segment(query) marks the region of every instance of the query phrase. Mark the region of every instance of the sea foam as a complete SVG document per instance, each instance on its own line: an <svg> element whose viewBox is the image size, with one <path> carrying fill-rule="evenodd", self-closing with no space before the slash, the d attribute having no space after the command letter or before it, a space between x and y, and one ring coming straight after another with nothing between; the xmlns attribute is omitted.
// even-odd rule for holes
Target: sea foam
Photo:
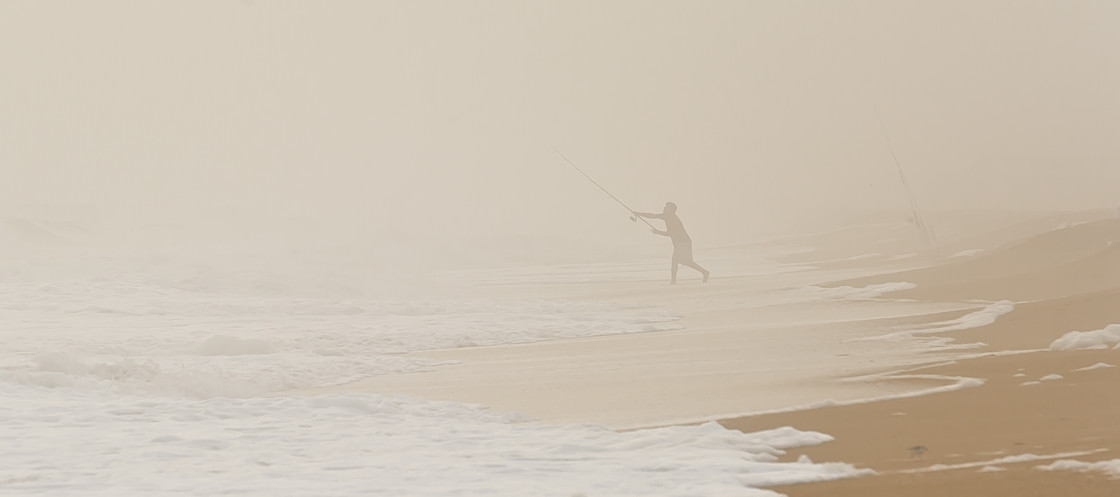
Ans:
<svg viewBox="0 0 1120 497"><path fill-rule="evenodd" d="M1054 351L1087 350L1085 349L1105 349L1120 346L1120 324L1114 324L1100 330L1081 332L1075 331L1064 334L1061 338L1053 341L1049 346L1049 350Z"/></svg>
<svg viewBox="0 0 1120 497"><path fill-rule="evenodd" d="M0 411L0 439L19 438L22 447L50 447L50 458L35 450L7 451L0 479L9 490L22 494L67 495L106 493L125 495L184 493L211 495L235 490L242 495L321 495L325 493L376 495L524 495L528 488L535 495L706 495L775 496L760 487L849 477L869 473L841 463L777 462L784 449L827 442L828 435L785 428L748 434L710 424L617 432L591 425L554 425L525 422L524 418L457 403L371 395L192 400L173 398L121 395L94 400L89 395L0 383L7 407Z"/></svg>

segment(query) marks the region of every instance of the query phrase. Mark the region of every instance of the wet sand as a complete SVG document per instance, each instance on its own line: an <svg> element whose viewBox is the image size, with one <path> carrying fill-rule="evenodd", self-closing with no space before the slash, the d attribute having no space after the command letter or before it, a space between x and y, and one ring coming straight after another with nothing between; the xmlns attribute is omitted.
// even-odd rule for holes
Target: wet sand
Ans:
<svg viewBox="0 0 1120 497"><path fill-rule="evenodd" d="M590 422L618 429L719 419L728 427L752 432L785 426L828 433L835 441L787 453L789 461L804 455L817 462L838 461L876 470L878 476L775 488L790 496L1120 495L1120 482L1101 472L1045 471L1037 468L1063 458L1086 462L1120 459L1120 367L1079 370L1102 362L1120 366L1120 350L1050 352L1049 344L1067 332L1099 330L1120 320L1120 218L1064 226L996 246L979 247L972 255L927 260L886 254L813 264L817 269L757 278L715 278L708 285L686 280L679 287L636 282L502 287L494 291L672 307L683 314L681 330L527 344L420 352L415 355L453 362L429 372L378 377L337 388L346 391L388 392L483 404L495 410L520 412L545 421ZM1014 309L987 325L934 335L961 344L981 344L975 348L928 350L929 342L865 340L883 334L938 326L1002 300L1014 301ZM914 283L915 287L885 294L875 300L822 299L798 294L811 284L836 289L900 282ZM845 246L838 256L864 250ZM828 400L833 407L804 408ZM780 411L743 417L738 413ZM1041 381L1054 373L1063 378ZM987 239L1003 241L1007 233Z"/></svg>
<svg viewBox="0 0 1120 497"><path fill-rule="evenodd" d="M844 402L944 386L942 381L836 383L833 377L865 374L918 361L935 361L937 356L919 357L920 350L900 350L895 343L859 340L879 334L879 329L913 327L932 319L952 319L975 309L975 304L919 304L903 302L805 300L805 296L789 295L795 302L744 309L736 282L724 280L665 292L659 286L640 297L644 302L658 302L663 291L680 305L683 292L696 296L681 320L662 324L684 329L661 332L603 336L525 344L426 351L411 354L445 363L427 372L377 376L349 384L314 391L309 393L353 392L400 393L435 400L449 400L480 404L498 412L518 412L540 420L600 424L617 430L712 420L744 413L789 409L830 400ZM625 290L632 299L638 292Z"/></svg>
<svg viewBox="0 0 1120 497"><path fill-rule="evenodd" d="M1120 479L1104 472L1046 471L1038 467L1062 459L1090 462L1120 459L1120 367L1079 370L1101 363L1120 365L1120 350L1049 351L1049 344L1069 331L1092 331L1120 322L1120 242L1120 220L1108 220L1050 232L971 258L916 270L836 283L850 286L902 280L917 283L917 288L889 295L925 301L961 301L978 298L1015 300L1033 297L990 325L946 334L962 343L982 342L988 345L950 364L915 369L908 373L969 377L983 380L982 386L917 397L725 420L723 425L749 432L784 425L831 434L836 441L788 453L786 457L808 456L815 461L843 461L875 470L878 476L775 488L790 496L1056 496L1120 496ZM1046 375L1061 375L1061 379L1042 380Z"/></svg>
<svg viewBox="0 0 1120 497"><path fill-rule="evenodd" d="M1106 474L1045 471L1036 468L1062 458L1089 462L1120 458L1120 391L1120 367L1074 371L1101 362L1120 365L1120 351L1045 352L968 360L922 372L985 378L984 386L925 396L724 421L724 426L749 431L787 425L828 433L837 440L817 447L793 451L786 457L808 456L815 461L844 461L877 471L880 475L860 479L799 485L775 489L792 497L825 496L1058 495L1113 496L1120 492L1120 480L1110 480ZM1016 463L992 462L1002 458L1026 454L1041 456L1041 460ZM1050 374L1063 375L1062 379L1022 385ZM937 465L963 465L956 469L933 470ZM1003 471L983 472L984 466L998 467ZM1054 456L1081 452L1085 455ZM910 449L925 446L921 452Z"/></svg>

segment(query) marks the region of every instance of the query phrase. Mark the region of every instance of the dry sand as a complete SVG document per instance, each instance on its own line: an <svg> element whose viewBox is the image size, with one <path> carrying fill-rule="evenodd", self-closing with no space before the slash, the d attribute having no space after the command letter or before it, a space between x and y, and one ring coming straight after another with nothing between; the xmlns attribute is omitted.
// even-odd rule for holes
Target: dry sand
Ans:
<svg viewBox="0 0 1120 497"><path fill-rule="evenodd" d="M1120 495L1120 480L1101 472L1045 471L1037 467L1061 459L1106 462L1120 457L1120 367L1075 371L1101 362L1120 366L1120 350L1052 352L1044 349L1066 332L1097 330L1120 320L1120 222L1114 218L1054 231L962 260L953 260L933 267L837 283L856 286L891 281L913 281L919 287L890 295L927 301L1030 299L991 325L952 333L959 342L986 342L988 347L974 351L981 356L916 371L921 373L984 379L983 386L932 395L729 420L723 424L746 432L786 425L827 433L837 438L834 442L789 453L791 459L805 454L815 461L840 460L876 470L877 476L848 480L798 485L774 489L791 496L1114 496ZM1035 455L1040 460L999 463L1000 458ZM1062 380L1038 381L1049 374L1062 375ZM1010 355L993 354L1007 350L1033 351Z"/></svg>

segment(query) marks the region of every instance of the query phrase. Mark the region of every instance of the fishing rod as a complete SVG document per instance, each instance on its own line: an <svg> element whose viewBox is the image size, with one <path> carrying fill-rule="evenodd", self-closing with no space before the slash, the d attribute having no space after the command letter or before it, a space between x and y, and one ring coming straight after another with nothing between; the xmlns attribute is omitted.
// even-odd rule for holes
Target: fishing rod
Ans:
<svg viewBox="0 0 1120 497"><path fill-rule="evenodd" d="M561 152L556 147L552 147L562 159L606 194L612 199L624 208L631 214L630 219L635 222L640 219L648 226L652 229L656 230L656 228L643 217L635 215L634 210L630 208L624 203L612 194L582 170L571 161Z"/></svg>
<svg viewBox="0 0 1120 497"><path fill-rule="evenodd" d="M895 164L902 184L910 205L916 226L921 230L925 242L928 249L933 249L933 242L926 225L921 215L909 184L904 173L882 116L877 107L874 108L893 160Z"/></svg>

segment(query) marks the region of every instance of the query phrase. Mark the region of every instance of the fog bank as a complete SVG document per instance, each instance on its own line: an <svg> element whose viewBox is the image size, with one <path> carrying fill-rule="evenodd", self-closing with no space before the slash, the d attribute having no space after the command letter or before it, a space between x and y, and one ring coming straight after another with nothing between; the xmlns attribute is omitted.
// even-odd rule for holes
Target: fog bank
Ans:
<svg viewBox="0 0 1120 497"><path fill-rule="evenodd" d="M663 242L628 220L625 211L561 160L555 146L632 208L649 211L673 200L699 247L738 242L760 234L836 224L857 212L886 208L904 219L909 206L890 150L892 144L921 209L1087 209L1120 204L1120 147L1114 139L1120 120L1120 5L1108 2L1025 3L1012 1L898 3L890 1L698 2L330 2L207 1L161 4L121 1L84 3L0 2L0 173L0 212L6 217L93 217L133 232L159 229L209 240L262 232L282 240L314 238L340 244L413 242L494 252L524 252L526 239L552 250L584 253Z"/></svg>

